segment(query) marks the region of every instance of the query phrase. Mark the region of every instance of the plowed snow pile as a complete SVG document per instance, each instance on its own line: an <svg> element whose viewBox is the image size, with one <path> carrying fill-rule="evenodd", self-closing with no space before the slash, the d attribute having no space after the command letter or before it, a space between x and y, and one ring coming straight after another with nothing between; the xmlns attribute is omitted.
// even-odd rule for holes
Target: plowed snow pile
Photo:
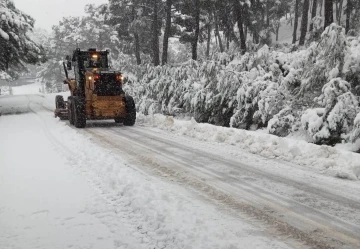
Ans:
<svg viewBox="0 0 360 249"><path fill-rule="evenodd" d="M189 121L177 120L171 117L158 114L145 116L140 114L138 116L138 123L154 126L177 134L189 136L203 141L207 141L230 144L238 147L243 150L269 158L275 158L291 162L323 172L337 177L355 180L360 179L360 155L355 153L328 146L320 146L297 140L286 138L282 138L268 134L231 128L220 127L208 124L197 123L193 118Z"/></svg>

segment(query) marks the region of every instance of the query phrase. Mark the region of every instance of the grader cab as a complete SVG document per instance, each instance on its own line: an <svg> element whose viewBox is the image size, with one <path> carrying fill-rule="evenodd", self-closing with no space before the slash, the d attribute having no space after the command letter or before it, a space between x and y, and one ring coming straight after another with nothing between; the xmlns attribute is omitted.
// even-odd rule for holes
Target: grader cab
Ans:
<svg viewBox="0 0 360 249"><path fill-rule="evenodd" d="M86 120L97 120L114 119L116 123L122 123L127 126L134 126L136 118L136 110L134 101L132 97L124 93L123 88L123 76L120 72L110 70L108 59L109 51L98 51L95 49L90 49L86 52L76 48L71 59L68 55L63 64L66 78L63 83L69 86L71 94L66 102L61 95L56 96L55 103L56 104L55 117L60 117L61 120L68 119L71 124L78 128L84 128L86 125ZM74 70L75 78L69 78L68 70Z"/></svg>

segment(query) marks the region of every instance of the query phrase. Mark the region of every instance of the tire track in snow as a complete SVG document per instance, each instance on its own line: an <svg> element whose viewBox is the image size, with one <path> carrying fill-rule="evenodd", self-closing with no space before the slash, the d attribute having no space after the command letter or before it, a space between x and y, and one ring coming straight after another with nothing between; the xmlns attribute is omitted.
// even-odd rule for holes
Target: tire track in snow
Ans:
<svg viewBox="0 0 360 249"><path fill-rule="evenodd" d="M123 210L121 206L119 208L116 196L105 193L101 187L102 178L91 173L85 169L75 167L82 165L81 157L86 157L86 155L81 153L81 156L68 148L59 141L50 131L45 119L39 114L37 109L44 110L47 112L50 110L41 105L40 103L32 102L29 97L29 111L33 113L41 124L41 128L47 138L53 145L70 163L78 174L85 174L87 181L94 190L98 193L101 200L98 200L99 206L102 206L100 202L103 201L110 207L108 211L97 211L100 207L92 207L94 210L87 210L86 212L95 216L106 226L111 226L110 229L115 236L118 231L116 227L117 226L116 222L120 221L125 228L133 230L133 236L135 235L139 241L151 241L151 238L146 231L144 232L139 231L139 229L136 225L138 222L134 216L130 216ZM129 248L138 249L137 247L115 239L114 244L115 248ZM38 108L33 108L30 104L35 104Z"/></svg>
<svg viewBox="0 0 360 249"><path fill-rule="evenodd" d="M330 245L334 245L334 248L346 248L346 245L338 241L324 237L331 242L328 244L318 240L316 237L321 235L318 229L314 229L312 235L308 233L304 233L296 228L290 226L286 222L285 224L270 215L273 210L266 211L257 209L250 205L246 207L244 212L244 203L242 203L243 207L239 208L236 198L232 201L231 198L224 197L222 192L219 195L219 191L217 188L213 189L206 183L205 183L200 179L195 179L199 182L194 183L192 178L193 176L183 175L178 172L174 172L163 164L155 166L157 171L162 175L165 174L184 184L185 183L189 184L194 189L203 194L208 192L210 198L215 198L218 202L223 203L230 208L237 211L242 211L255 218L258 220L269 222L286 236L291 235L295 238L306 243L311 246L318 248L331 248ZM100 138L104 143L104 137L107 141L115 133L119 133L119 130L108 131L108 128L104 135L99 135L97 130L95 133L89 132L94 136ZM164 148L169 148L169 146L174 146L174 144L168 143L161 138L159 142L159 136L152 136L148 133L142 133L143 137L151 137L148 139L162 143ZM146 156L142 156L142 159L148 166L156 164L156 160L153 159ZM105 142L109 145L114 146L126 151L125 148L115 142L110 140ZM214 175L219 175L219 172L211 172L213 173L206 176L210 179L214 179ZM134 130L133 128L121 127L121 129L127 132ZM167 162L171 162L184 160L184 158L175 160L170 157ZM294 181L291 181L293 186L298 185L297 187L301 187L301 183L295 183ZM131 145L131 141L139 138L128 137L128 141ZM351 205L356 207L358 203L354 201ZM136 132L141 133L141 130L135 128ZM229 191L228 185L223 191ZM217 182L225 180L220 177ZM153 150L152 153L159 153L159 151ZM123 137L127 134L120 134ZM326 192L324 192L326 197L328 198ZM342 237L339 233L337 237ZM130 155L132 152L127 151ZM253 173L258 176L257 172ZM146 147L142 149L150 149ZM180 164L184 164L184 162L180 162ZM350 238L342 238L346 240ZM216 187L220 188L222 187L218 186ZM205 156L208 157L210 154Z"/></svg>
<svg viewBox="0 0 360 249"><path fill-rule="evenodd" d="M198 244L200 240L195 237L201 234L196 231L202 227L201 223L197 224L197 218L189 223L188 221L193 215L199 212L190 210L190 217L184 217L181 225L176 224L178 227L172 229L169 237L165 234L159 236L150 229L141 225L150 218L145 216L145 217L133 210L130 204L124 204L121 196L117 192L112 193L106 192L106 184L111 184L111 179L105 178L89 173L90 168L109 167L106 163L102 164L101 160L96 160L92 161L93 157L86 158L89 154L79 152L76 154L71 150L72 146L68 148L62 142L61 138L53 134L52 127L48 127L48 115L45 116L36 110L33 110L41 123L41 127L47 136L66 158L73 160L73 165L75 169L79 166L78 172L86 174L90 179L89 183L97 188L102 199L106 201L108 205L112 207L113 211L108 211L111 213L96 213L96 207L94 213L89 213L97 216L106 225L114 225L109 229L114 229L113 232L117 232L116 227L119 227L119 223L123 226L133 231L131 235L141 240L145 248L190 248L189 241L195 240L196 244L190 246L196 248L224 248L226 247L217 245L205 247L207 245L213 243L225 236L227 238L234 235L226 236L232 233L221 228L225 226L222 224L217 224L217 219L226 224L228 221L222 216L215 215L215 220L207 214L199 213L197 217L203 217L206 224L205 228L220 227L215 229L216 232L210 231L211 235L216 235L214 240L210 235L209 241L202 241L200 245ZM235 236L241 238L245 235L245 242L247 235L260 240L250 243L258 246L264 244L263 237L268 241L267 248L284 248L283 242L279 243L276 239L269 237L267 234L257 230L251 231L241 231L243 225L239 221L236 228L227 227L231 230L244 232L244 234L239 233ZM116 240L114 244L115 248L134 248L139 249L139 247L135 247L120 241ZM184 201L182 196L180 201L174 203L184 204L187 211L188 201ZM299 243L291 242L292 248L304 248L304 246L299 246ZM112 169L108 170L105 175L118 174ZM237 244L231 245L231 242L225 242L231 246L225 248L238 248ZM83 133L89 135L86 131L74 129L75 133ZM82 158L88 162L88 165L84 166L80 163ZM176 193L172 193L171 198L176 198ZM279 241L285 241L289 242L289 239L284 238ZM140 172L142 171L138 168L131 168ZM181 233L179 237L176 235L178 231ZM202 205L199 206L200 210L203 210ZM164 235L166 244L163 243ZM236 239L242 243L242 239ZM185 212L180 212L181 216ZM228 224L233 225L233 221ZM183 241L179 243L179 238ZM163 215L161 211L159 216ZM170 227L174 224L168 224ZM178 243L174 243L176 239ZM178 246L183 244L186 246ZM70 127L63 127L67 129ZM188 224L192 225L190 228ZM100 171L98 173L104 173ZM138 226L135 224L141 224ZM211 226L208 224L214 224Z"/></svg>
<svg viewBox="0 0 360 249"><path fill-rule="evenodd" d="M173 178L179 182L185 184L206 195L210 198L214 198L219 202L231 207L232 209L239 210L262 221L269 222L281 232L290 235L299 240L304 241L309 245L319 248L330 248L332 245L335 248L347 248L343 241L356 245L360 243L360 239L357 233L358 226L338 220L339 226L331 226L334 221L333 217L307 207L297 202L288 200L258 188L257 188L258 193L253 191L254 185L250 187L239 183L236 178L227 176L220 172L206 169L206 165L197 163L185 156L176 158L171 155L171 151L163 153L165 148L175 148L178 150L187 150L187 153L192 153L204 158L204 153L193 148L184 148L176 144L146 133L136 128L121 127L121 129L106 129L102 128L98 129L86 129L89 133L111 146L136 157L140 157L145 166L151 167L161 175L165 174ZM205 156L210 158L223 164L229 164L241 171L250 171L243 167L238 168L238 164L225 159L218 158L212 154L205 153ZM301 220L300 225L305 226L306 233L295 227L299 225L293 222L294 226L290 225L281 212L285 212L288 216L292 214L294 220ZM264 196L254 201L262 203L264 210L255 207L253 197L260 193ZM250 170L253 175L270 178L262 172L254 172ZM200 178L205 178L218 180L209 184ZM286 184L291 186L300 184L290 180L286 180ZM246 194L250 203L239 202ZM177 165L176 169L167 167L167 163L171 163ZM315 189L316 194L321 195L322 191ZM273 201L282 200L282 206ZM236 191L242 191L243 196L236 194ZM359 204L353 201L352 205L356 207ZM137 155L138 151L142 151L143 155ZM229 187L229 179L233 186ZM310 218L315 217L316 222ZM194 178L194 173L199 176ZM304 190L310 191L311 187ZM325 197L330 194L325 192ZM159 144L163 145L159 150ZM278 209L274 214L274 208ZM285 207L289 204L291 208ZM275 180L280 179L277 176ZM114 136L118 137L116 140Z"/></svg>
<svg viewBox="0 0 360 249"><path fill-rule="evenodd" d="M174 143L168 138L161 137L158 133L155 137L153 132L146 132L142 129L136 129L136 133L141 135L141 137L146 139L149 141L157 141L164 145L164 150L169 150L169 148L176 148L177 151L183 151L183 154L190 154L192 153L198 155L197 157L202 159L197 161L211 160L220 162L221 163L216 165L216 172L213 167L210 169L218 175L222 175L224 177L228 177L235 181L239 179L233 177L229 172L237 176L242 175L246 172L250 179L261 178L269 180L275 183L280 183L286 186L290 186L296 189L300 190L304 193L312 193L316 199L322 198L328 201L333 201L333 203L331 204L340 203L342 208L347 207L351 211L356 211L360 210L360 201L359 197L355 200L347 197L346 196L336 195L325 189L314 186L310 183L297 180L275 174L271 171L264 169L265 168L260 169L249 166L245 163L242 163L240 159L225 157L219 153L214 154L214 148L208 147L213 153L209 153L203 149L198 149L193 147L200 145L197 142L195 145L186 147L179 143ZM122 136L125 135L121 130L112 128L111 130L116 133L120 131ZM189 163L188 158L180 155L177 159L181 158ZM168 156L172 154L172 151L166 151ZM229 171L228 167L231 167L231 171ZM200 147L204 147L203 143ZM199 165L200 164L195 162L195 164ZM194 161L190 162L194 164ZM256 178L251 178L253 176ZM222 166L226 165L226 167Z"/></svg>

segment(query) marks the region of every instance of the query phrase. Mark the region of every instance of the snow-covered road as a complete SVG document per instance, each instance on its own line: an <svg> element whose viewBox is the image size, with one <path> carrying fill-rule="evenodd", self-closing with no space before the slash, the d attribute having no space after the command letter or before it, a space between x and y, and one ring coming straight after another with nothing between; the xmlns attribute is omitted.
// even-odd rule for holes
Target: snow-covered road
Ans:
<svg viewBox="0 0 360 249"><path fill-rule="evenodd" d="M75 174L68 160L58 153L57 146L51 138L37 115L28 113L22 115L2 116L0 122L0 248L111 248L111 238L112 234L109 228L93 215L88 212L100 203L100 196L87 184L86 180ZM16 107L25 112L28 105L28 97L18 96L15 98ZM103 205L104 211L107 207Z"/></svg>
<svg viewBox="0 0 360 249"><path fill-rule="evenodd" d="M340 179L320 174L315 170L254 155L233 146L202 141L184 136L178 135L139 123L134 127L126 127L110 122L90 122L86 129L77 130L54 118L47 107L45 98L35 95L0 98L0 106L17 106L27 114L0 116L0 248L211 248L358 248L360 244L360 182Z"/></svg>

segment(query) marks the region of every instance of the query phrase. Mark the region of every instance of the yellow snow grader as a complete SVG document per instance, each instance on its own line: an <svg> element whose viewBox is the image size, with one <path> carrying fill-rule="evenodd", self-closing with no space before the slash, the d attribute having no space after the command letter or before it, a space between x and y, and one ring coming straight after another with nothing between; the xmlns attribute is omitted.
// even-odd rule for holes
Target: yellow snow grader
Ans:
<svg viewBox="0 0 360 249"><path fill-rule="evenodd" d="M84 128L86 125L86 120L97 120L114 119L116 123L122 123L127 126L134 126L136 118L136 112L135 103L132 97L126 94L123 90L123 76L120 72L110 70L108 59L109 51L98 51L95 49L90 49L85 51L76 48L71 59L68 55L65 62L63 62L66 78L63 83L69 86L71 94L65 102L61 95L56 96L55 102L56 106L55 113L55 117L59 117L62 121L68 119L71 124L78 128ZM69 78L68 70L74 69L75 79Z"/></svg>

